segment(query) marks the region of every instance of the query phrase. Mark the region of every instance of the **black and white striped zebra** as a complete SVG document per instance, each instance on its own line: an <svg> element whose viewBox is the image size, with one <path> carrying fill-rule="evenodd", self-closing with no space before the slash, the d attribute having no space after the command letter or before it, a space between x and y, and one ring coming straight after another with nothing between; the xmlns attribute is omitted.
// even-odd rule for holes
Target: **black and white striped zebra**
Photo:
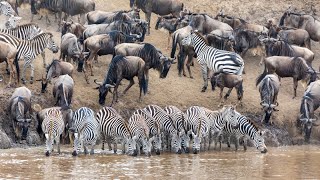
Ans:
<svg viewBox="0 0 320 180"><path fill-rule="evenodd" d="M6 1L1 1L0 4L0 14L2 14L8 17L15 16L16 14L16 13L10 4Z"/></svg>
<svg viewBox="0 0 320 180"><path fill-rule="evenodd" d="M60 155L60 137L64 130L65 126L62 114L60 110L58 109L52 108L48 110L45 116L41 126L42 130L45 135L46 139L46 157L47 155L48 157L53 150L53 148L54 140L57 145L57 150Z"/></svg>
<svg viewBox="0 0 320 180"><path fill-rule="evenodd" d="M130 155L136 156L137 154L136 145L136 141L137 137L133 135L129 128L128 124L116 111L116 110L111 107L104 107L97 113L96 117L100 125L102 136L103 141L106 140L108 143L110 149L111 147L111 142L115 143L114 144L114 153L118 152L117 151L117 141L121 142L123 146L123 149L122 151L124 154L125 150L125 144L127 144L127 153ZM104 142L103 142L102 148L104 151Z"/></svg>
<svg viewBox="0 0 320 180"><path fill-rule="evenodd" d="M200 152L201 144L202 140L204 143L204 149L206 149L206 145L208 141L210 128L210 123L208 118L203 108L198 106L192 106L186 110L186 121L188 121L188 134L191 134L193 139L192 149L194 154L196 154Z"/></svg>
<svg viewBox="0 0 320 180"><path fill-rule="evenodd" d="M179 154L181 154L181 138L179 137L179 133L175 128L173 124L173 122L169 115L160 107L156 105L149 105L143 109L148 112L149 112L151 116L156 120L154 121L158 121L160 125L163 139L162 141L164 144L164 140L166 140L167 149L173 150L175 152Z"/></svg>
<svg viewBox="0 0 320 180"><path fill-rule="evenodd" d="M164 109L166 112L171 118L173 122L174 127L179 131L179 135L181 139L181 145L185 152L188 153L189 153L189 148L190 138L185 127L184 128L185 122L185 114L180 109L175 106L169 105L171 106L166 106Z"/></svg>
<svg viewBox="0 0 320 180"><path fill-rule="evenodd" d="M81 146L85 147L84 148L84 154L88 154L87 146L91 146L91 149L90 154L94 154L94 147L96 144L97 139L99 138L100 132L100 126L97 120L96 120L94 111L91 109L86 107L82 107L75 111L73 115L72 121L69 125L69 131L73 131L75 139L74 142L74 149L72 154L75 156L80 152Z"/></svg>
<svg viewBox="0 0 320 180"><path fill-rule="evenodd" d="M141 146L143 151L147 156L149 156L151 155L151 150L152 144L154 137L149 137L150 132L145 119L143 115L135 114L134 114L129 118L128 123L129 121L129 128L133 135L137 137L137 151L139 155L140 153L140 152Z"/></svg>
<svg viewBox="0 0 320 180"><path fill-rule="evenodd" d="M50 49L53 53L57 53L59 49L53 39L53 35L50 33L42 33L34 37L33 39L29 40L22 40L18 38L8 34L0 33L0 40L6 42L15 46L18 50L17 57L16 55L15 63L18 63L18 59L24 58L24 67L22 77L23 83L26 83L25 78L25 72L27 67L31 66L31 74L30 83L33 83L34 72L34 68L33 61L37 55L43 52L45 48L46 48ZM19 73L18 71L18 75L19 77Z"/></svg>
<svg viewBox="0 0 320 180"><path fill-rule="evenodd" d="M204 81L204 85L202 89L203 93L207 89L208 83L208 69L213 71L215 73L222 73L231 74L242 75L244 67L244 62L240 55L236 54L237 53L217 49L207 45L207 41L197 32L190 32L192 33L181 41L182 45L195 47L194 48L197 55L197 60L201 66L203 79Z"/></svg>
<svg viewBox="0 0 320 180"><path fill-rule="evenodd" d="M134 111L133 115L139 115L143 116L148 127L149 128L150 136L151 137L153 138L153 142L152 144L154 149L156 153L156 155L160 155L160 151L162 150L161 129L161 127L158 121L155 121L155 120L150 114L148 111L141 109L137 109L139 110Z"/></svg>
<svg viewBox="0 0 320 180"><path fill-rule="evenodd" d="M244 116L237 112L234 118L236 118L239 124L238 128L234 129L230 123L226 123L226 125L223 129L223 134L227 136L228 140L228 145L230 148L230 138L231 136L235 136L236 140L235 144L236 150L238 150L239 144L239 139L243 136L244 146L245 151L247 148L247 138L251 139L254 145L261 153L265 153L267 152L267 148L264 142L264 138L263 137L264 131L258 127L255 123L248 119ZM220 137L220 150L221 148L221 139Z"/></svg>

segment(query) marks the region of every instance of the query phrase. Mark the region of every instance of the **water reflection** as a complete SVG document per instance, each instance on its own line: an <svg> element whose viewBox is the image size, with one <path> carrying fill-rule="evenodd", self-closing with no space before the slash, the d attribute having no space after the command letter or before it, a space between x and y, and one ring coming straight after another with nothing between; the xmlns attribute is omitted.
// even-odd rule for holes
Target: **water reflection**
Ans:
<svg viewBox="0 0 320 180"><path fill-rule="evenodd" d="M0 177L7 179L19 179L23 178L36 179L53 179L51 178L64 179L68 178L77 179L125 179L129 178L148 179L180 179L184 178L193 179L203 179L220 178L235 179L242 178L259 179L263 178L288 179L298 179L315 178L320 177L319 165L320 153L320 148L315 146L290 146L292 147L270 148L267 154L261 154L253 149L248 150L247 152L241 151L237 152L231 151L218 151L202 152L196 155L192 154L183 154L179 155L170 153L164 153L159 156L154 155L150 157L143 156L133 157L119 154L115 155L109 152L105 153L98 150L97 154L89 156L81 155L75 158L71 154L71 147L63 147L60 155L53 153L53 156L45 157L43 151L43 147L20 149L0 150Z"/></svg>

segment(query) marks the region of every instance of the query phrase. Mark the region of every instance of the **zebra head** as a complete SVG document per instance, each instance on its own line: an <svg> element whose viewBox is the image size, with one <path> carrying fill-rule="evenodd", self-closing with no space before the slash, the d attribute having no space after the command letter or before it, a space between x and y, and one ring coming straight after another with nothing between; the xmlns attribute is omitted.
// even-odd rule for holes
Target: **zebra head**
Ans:
<svg viewBox="0 0 320 180"><path fill-rule="evenodd" d="M74 133L74 143L73 147L74 149L72 154L73 156L77 156L78 152L79 153L81 146L81 142L79 136L79 134L78 133Z"/></svg>
<svg viewBox="0 0 320 180"><path fill-rule="evenodd" d="M53 149L53 146L54 140L51 133L48 134L48 133L45 134L46 142L46 150L45 155L48 156L49 156Z"/></svg>
<svg viewBox="0 0 320 180"><path fill-rule="evenodd" d="M127 154L134 156L137 156L137 151L136 146L137 148L136 142L137 138L138 137L134 136L132 137L131 137L126 140L127 148Z"/></svg>
<svg viewBox="0 0 320 180"><path fill-rule="evenodd" d="M181 154L182 153L181 146L181 139L177 133L175 133L172 135L171 146L173 149L173 151L177 153L177 154Z"/></svg>
<svg viewBox="0 0 320 180"><path fill-rule="evenodd" d="M153 146L153 150L154 148L156 152L156 155L160 155L160 151L162 150L162 145L161 147L162 142L161 138L161 134L159 134L154 136L153 137L153 144L152 142Z"/></svg>
<svg viewBox="0 0 320 180"><path fill-rule="evenodd" d="M263 134L266 133L262 130L258 130L255 134L255 136L253 138L253 142L255 146L261 153L265 153L267 152L267 148L264 142Z"/></svg>
<svg viewBox="0 0 320 180"><path fill-rule="evenodd" d="M27 40L31 40L32 39L38 35L44 32L35 24L32 24L30 28L31 29L29 34L28 35Z"/></svg>
<svg viewBox="0 0 320 180"><path fill-rule="evenodd" d="M193 46L193 42L192 37L194 36L193 33L190 33L190 34L181 40L181 44L184 46Z"/></svg>
<svg viewBox="0 0 320 180"><path fill-rule="evenodd" d="M185 153L189 153L189 149L190 137L185 133L180 133L181 135L180 134L181 142L181 147L184 149Z"/></svg>
<svg viewBox="0 0 320 180"><path fill-rule="evenodd" d="M201 135L199 134L197 134L197 135L192 132L190 133L192 133L193 141L192 150L193 148L193 153L196 154L199 152L200 152L201 139Z"/></svg>
<svg viewBox="0 0 320 180"><path fill-rule="evenodd" d="M234 129L238 128L239 127L239 123L236 117L235 117L237 112L238 113L235 109L236 108L232 105L225 105L221 110L222 116L227 122L231 124Z"/></svg>
<svg viewBox="0 0 320 180"><path fill-rule="evenodd" d="M46 47L54 53L57 53L59 49L59 48L56 44L53 39L53 35L50 33L45 33L49 35L47 39L47 45Z"/></svg>
<svg viewBox="0 0 320 180"><path fill-rule="evenodd" d="M17 16L11 15L7 21L6 20L5 27L8 29L12 29L17 27L17 25L22 18Z"/></svg>
<svg viewBox="0 0 320 180"><path fill-rule="evenodd" d="M147 138L143 138L142 141L143 149L144 153L148 156L152 156L151 155L152 142L154 141L154 137L153 137L149 139Z"/></svg>

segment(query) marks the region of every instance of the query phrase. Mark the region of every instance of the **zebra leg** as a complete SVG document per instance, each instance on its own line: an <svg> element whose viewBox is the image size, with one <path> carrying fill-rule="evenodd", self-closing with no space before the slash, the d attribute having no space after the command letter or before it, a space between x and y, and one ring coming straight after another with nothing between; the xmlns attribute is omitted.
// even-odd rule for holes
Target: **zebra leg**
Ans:
<svg viewBox="0 0 320 180"><path fill-rule="evenodd" d="M60 136L59 136L55 139L57 146L57 151L59 155L60 153Z"/></svg>
<svg viewBox="0 0 320 180"><path fill-rule="evenodd" d="M43 67L46 68L46 62L45 57L45 53L44 50L41 54L41 55L43 59Z"/></svg>
<svg viewBox="0 0 320 180"><path fill-rule="evenodd" d="M30 64L31 70L31 75L30 80L30 84L33 84L34 72L34 67L33 63Z"/></svg>
<svg viewBox="0 0 320 180"><path fill-rule="evenodd" d="M204 84L201 92L205 92L207 88L208 84L208 69L206 65L201 65L202 67L201 66L202 72L202 73Z"/></svg>
<svg viewBox="0 0 320 180"><path fill-rule="evenodd" d="M94 63L98 63L98 56L97 53L94 57Z"/></svg>
<svg viewBox="0 0 320 180"><path fill-rule="evenodd" d="M248 150L247 149L247 137L245 135L243 138L243 143L244 151Z"/></svg>
<svg viewBox="0 0 320 180"><path fill-rule="evenodd" d="M235 147L236 151L238 151L239 145L239 139L240 141L239 137L236 136L235 141Z"/></svg>
<svg viewBox="0 0 320 180"><path fill-rule="evenodd" d="M229 134L227 140L227 145L229 149L231 146L231 142L230 144L231 140L231 136Z"/></svg>
<svg viewBox="0 0 320 180"><path fill-rule="evenodd" d="M115 142L114 145L114 154L118 153L117 152L117 142Z"/></svg>
<svg viewBox="0 0 320 180"><path fill-rule="evenodd" d="M95 143L92 144L94 145L91 145L91 149L90 154L93 155L94 154L94 150L95 144L94 146Z"/></svg>
<svg viewBox="0 0 320 180"><path fill-rule="evenodd" d="M89 154L87 147L84 145L83 144L84 152L85 155Z"/></svg>
<svg viewBox="0 0 320 180"><path fill-rule="evenodd" d="M26 84L25 76L27 65L27 63L24 63L22 75L22 78L21 79L23 84Z"/></svg>

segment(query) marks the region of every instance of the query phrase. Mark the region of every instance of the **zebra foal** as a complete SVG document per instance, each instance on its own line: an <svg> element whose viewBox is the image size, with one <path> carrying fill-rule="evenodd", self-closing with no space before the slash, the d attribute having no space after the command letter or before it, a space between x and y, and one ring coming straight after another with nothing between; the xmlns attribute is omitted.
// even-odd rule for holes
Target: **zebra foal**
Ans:
<svg viewBox="0 0 320 180"><path fill-rule="evenodd" d="M204 84L202 89L202 93L206 91L208 84L208 70L212 70L216 74L223 73L227 74L231 74L242 75L244 67L244 62L240 55L236 54L237 53L217 49L208 45L208 44L204 37L197 32L192 31L191 34L186 37L181 41L182 45L186 46L190 46L194 47L194 49L197 55L197 60L201 67Z"/></svg>
<svg viewBox="0 0 320 180"><path fill-rule="evenodd" d="M47 156L51 155L49 154L53 151L53 147L54 141L57 145L57 150L60 155L60 137L64 130L65 126L62 114L60 110L58 109L52 108L47 111L47 112L41 126L42 130L45 135L46 141L46 151L45 155Z"/></svg>

